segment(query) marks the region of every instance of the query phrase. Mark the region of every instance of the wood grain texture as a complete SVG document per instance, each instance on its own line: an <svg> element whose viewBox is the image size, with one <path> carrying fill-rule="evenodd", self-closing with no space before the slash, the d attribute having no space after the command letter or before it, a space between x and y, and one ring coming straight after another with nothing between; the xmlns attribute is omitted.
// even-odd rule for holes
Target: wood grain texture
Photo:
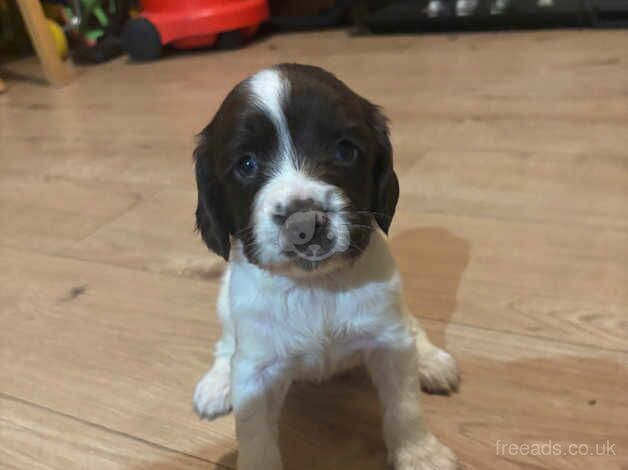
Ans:
<svg viewBox="0 0 628 470"><path fill-rule="evenodd" d="M263 38L242 50L175 55L154 63L130 65L122 58L94 69L81 69L70 86L56 90L25 79L39 67L33 59L2 65L11 80L11 92L0 96L0 383L0 468L115 468L140 469L235 468L236 447L232 417L210 423L200 422L192 412L191 397L195 383L211 362L211 346L221 333L213 310L223 262L206 250L193 230L196 199L191 156L195 138L234 83L260 68L283 60L313 63L331 69L358 91L384 107L390 118L402 199L389 238L402 272L408 303L435 341L458 357L463 377L461 393L450 397L422 396L427 420L436 434L454 450L468 469L544 469L623 470L628 467L628 128L628 66L624 31L579 31L354 38L337 32L280 35ZM296 384L290 392L280 426L287 470L376 470L386 468L378 402L365 374L353 372L320 386ZM563 455L499 454L499 444L544 444L555 443ZM609 440L616 455L567 455L569 444L600 445Z"/></svg>
<svg viewBox="0 0 628 470"><path fill-rule="evenodd" d="M216 287L211 283L103 265L93 270L93 263L3 249L0 253L11 269L1 274L0 280L7 294L2 296L1 337L7 355L3 359L0 378L5 393L168 448L233 467L234 433L232 418L221 419L210 425L194 417L190 406L191 388L209 360L209 345L217 339L218 326L205 299L216 296ZM426 397L426 412L433 429L459 451L470 453L466 460L502 465L493 448L497 439L508 442L551 439L563 442L594 443L603 438L626 443L625 417L628 401L621 391L628 387L628 354L560 343L437 321L423 320L432 338L458 357L463 371L464 392L451 398ZM284 446L290 468L300 468L319 455L327 456L312 468L380 468L385 459L380 438L379 407L366 378L357 375L320 387L301 385L293 390L283 421ZM611 468L624 461L620 457L602 461ZM589 468L590 461L583 459L573 468ZM597 400L594 410L587 402Z"/></svg>
<svg viewBox="0 0 628 470"><path fill-rule="evenodd" d="M185 455L97 425L10 397L0 394L0 464L3 469L53 469L64 470L70 468L97 469L158 469L167 470L218 469L223 468L197 457Z"/></svg>
<svg viewBox="0 0 628 470"><path fill-rule="evenodd" d="M0 173L0 238L2 244L19 247L50 253L54 253L83 239L106 223L115 218L141 201L148 192L142 186L130 186L122 184L101 184L97 182L59 177L32 175L24 173L7 172Z"/></svg>
<svg viewBox="0 0 628 470"><path fill-rule="evenodd" d="M71 257L125 266L132 268L188 277L217 280L224 269L224 261L220 257L209 252L203 243L198 243L199 236L194 229L193 211L197 200L196 190L185 190L167 189L143 200L119 217L65 250L64 253ZM166 219L163 214L169 214Z"/></svg>

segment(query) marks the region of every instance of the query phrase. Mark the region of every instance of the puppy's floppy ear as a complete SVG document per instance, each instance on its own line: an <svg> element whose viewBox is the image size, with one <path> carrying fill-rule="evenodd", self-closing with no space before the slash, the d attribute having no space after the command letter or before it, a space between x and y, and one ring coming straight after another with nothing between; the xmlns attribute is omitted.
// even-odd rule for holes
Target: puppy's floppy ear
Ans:
<svg viewBox="0 0 628 470"><path fill-rule="evenodd" d="M398 179L393 168L393 153L391 143L389 137L388 120L379 107L367 102L370 127L374 134L376 145L376 152L373 173L373 191L371 203L371 210L374 214L375 219L383 231L387 234L393 218L399 195L399 188Z"/></svg>
<svg viewBox="0 0 628 470"><path fill-rule="evenodd" d="M201 133L199 143L194 152L196 179L198 194L198 202L196 212L196 226L208 248L226 260L229 258L230 246L230 234L226 208L224 202L220 183L211 167L211 153L210 130L208 125Z"/></svg>

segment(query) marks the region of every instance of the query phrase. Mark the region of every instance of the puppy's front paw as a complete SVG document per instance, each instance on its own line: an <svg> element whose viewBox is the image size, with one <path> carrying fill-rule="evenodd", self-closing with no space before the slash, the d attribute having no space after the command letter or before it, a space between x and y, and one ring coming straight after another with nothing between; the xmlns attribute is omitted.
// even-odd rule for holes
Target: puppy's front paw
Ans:
<svg viewBox="0 0 628 470"><path fill-rule="evenodd" d="M451 450L439 442L432 434L428 434L419 443L408 443L398 450L393 457L394 470L459 470L460 466L455 456Z"/></svg>
<svg viewBox="0 0 628 470"><path fill-rule="evenodd" d="M433 346L426 351L419 351L419 355L418 359L419 365L419 374L421 386L423 390L429 393L442 394L448 394L458 391L459 383L459 371L455 360L450 354L439 348Z"/></svg>
<svg viewBox="0 0 628 470"><path fill-rule="evenodd" d="M214 366L197 384L194 395L194 408L199 417L210 420L226 414L230 413L232 409L230 387L230 374L228 366Z"/></svg>

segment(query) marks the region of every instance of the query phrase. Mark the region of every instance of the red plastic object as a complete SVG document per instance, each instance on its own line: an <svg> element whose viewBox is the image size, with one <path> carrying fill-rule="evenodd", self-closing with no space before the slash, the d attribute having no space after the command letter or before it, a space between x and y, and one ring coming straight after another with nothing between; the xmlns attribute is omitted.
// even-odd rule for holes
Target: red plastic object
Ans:
<svg viewBox="0 0 628 470"><path fill-rule="evenodd" d="M269 9L267 0L142 0L142 12L140 16L150 21L159 33L162 45L170 44L180 48L193 48L214 45L220 33L239 30L244 39L253 36L261 24L269 18Z"/></svg>

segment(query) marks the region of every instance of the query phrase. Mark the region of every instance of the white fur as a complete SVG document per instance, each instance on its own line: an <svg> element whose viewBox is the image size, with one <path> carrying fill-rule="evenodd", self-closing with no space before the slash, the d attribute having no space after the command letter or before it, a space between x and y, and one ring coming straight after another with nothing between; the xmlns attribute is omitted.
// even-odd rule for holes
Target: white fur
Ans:
<svg viewBox="0 0 628 470"><path fill-rule="evenodd" d="M294 154L294 150L288 126L283 109L283 104L290 90L290 85L289 81L285 79L277 69L270 68L261 71L252 76L249 80L249 85L251 93L251 99L269 116L277 131L280 145L279 152L279 162L295 161Z"/></svg>
<svg viewBox="0 0 628 470"><path fill-rule="evenodd" d="M358 260L320 277L299 280L264 270L246 261L238 242L233 245L231 261L223 281L218 308L224 326L223 335L216 348L216 364L199 383L195 399L196 409L202 417L212 417L228 412L232 405L225 398L226 375L224 369L227 357L231 366L231 399L235 410L240 446L239 470L258 468L273 470L281 468L276 436L279 411L290 382L296 380L322 380L345 368L365 363L374 381L384 407L384 433L392 461L398 470L456 468L453 454L436 440L423 426L418 399L418 367L433 369L448 379L440 384L442 392L457 385L457 371L451 356L431 344L415 319L407 313L402 298L400 277L383 235L376 230L368 247ZM431 353L422 358L420 351Z"/></svg>
<svg viewBox="0 0 628 470"><path fill-rule="evenodd" d="M449 392L457 387L458 375L454 360L450 355L431 344L415 318L408 313L404 304L400 276L383 234L376 228L364 253L352 263L339 255L310 273L290 265L290 260L282 254L280 226L271 219L278 207L298 199L311 199L330 213L330 225L338 240L340 252L350 243L349 226L343 213L347 200L342 190L316 179L298 166L282 106L290 85L276 69L268 69L253 76L249 83L253 99L271 117L280 139L279 157L270 179L257 193L254 209L253 228L260 262L258 266L245 259L240 241L233 239L229 266L224 276L218 303L219 315L223 325L222 337L215 347L215 363L197 385L194 400L196 412L202 417L211 419L234 409L239 446L238 470L280 470L282 466L277 439L280 410L290 383L296 380L321 381L346 368L364 364L372 378L384 408L384 436L391 461L397 470L446 470L456 468L455 456L424 427L418 400L419 384L432 391Z"/></svg>

